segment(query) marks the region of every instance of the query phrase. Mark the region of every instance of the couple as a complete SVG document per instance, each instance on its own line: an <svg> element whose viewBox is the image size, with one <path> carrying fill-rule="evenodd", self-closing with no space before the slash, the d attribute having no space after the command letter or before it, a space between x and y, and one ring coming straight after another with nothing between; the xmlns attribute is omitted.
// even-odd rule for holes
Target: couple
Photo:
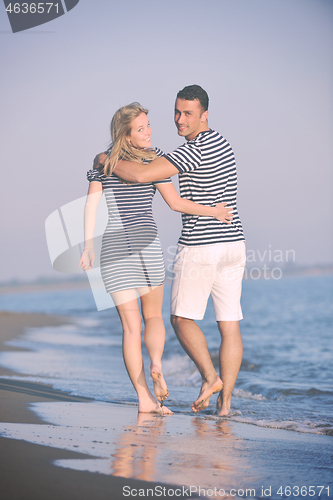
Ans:
<svg viewBox="0 0 333 500"><path fill-rule="evenodd" d="M162 405L169 394L162 372L161 360L165 339L165 330L162 318L164 264L156 226L152 216L152 199L157 188L172 210L182 212L183 228L174 262L174 276L171 295L171 323L183 348L197 366L202 378L202 385L198 398L192 405L192 410L197 412L208 407L210 396L219 392L217 403L218 415L225 416L229 414L231 397L242 359L242 342L239 325L242 314L240 305L241 285L245 263L245 243L241 224L236 207L237 179L234 155L229 143L219 134L208 127L208 95L200 86L191 85L178 92L175 104L175 123L179 134L188 141L170 154L163 154L159 149L151 149L151 131L146 110L135 102L116 111L111 123L112 146L106 154L99 155L94 169L88 172L89 188L85 210L85 247L79 262L83 269L90 270L94 263L94 231L97 206L104 190L110 217L103 238L100 264L103 281L117 308L123 326L123 353L125 365L139 400L139 412L173 413ZM220 350L220 377L216 372L211 359L205 337L195 321L203 318L209 296L211 294L218 328L222 338ZM140 297L143 318L145 324L144 339L151 362L150 369L156 400L148 388L144 372L141 348L141 319L137 296L137 291ZM181 197L177 193L170 178L178 172Z"/></svg>

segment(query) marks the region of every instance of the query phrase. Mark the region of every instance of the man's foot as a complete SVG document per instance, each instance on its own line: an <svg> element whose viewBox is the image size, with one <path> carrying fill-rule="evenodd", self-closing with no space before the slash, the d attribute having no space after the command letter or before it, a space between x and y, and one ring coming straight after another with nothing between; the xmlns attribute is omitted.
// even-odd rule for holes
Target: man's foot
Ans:
<svg viewBox="0 0 333 500"><path fill-rule="evenodd" d="M230 413L230 404L226 404L228 403L226 401L223 405L223 400L222 393L221 391L217 399L216 407L217 415L220 416L228 416Z"/></svg>
<svg viewBox="0 0 333 500"><path fill-rule="evenodd" d="M174 413L171 410L166 407L161 405L160 403L155 401L153 404L153 402L149 402L145 404L140 404L139 402L138 413L155 413L163 415L170 415Z"/></svg>
<svg viewBox="0 0 333 500"><path fill-rule="evenodd" d="M153 367L151 371L151 375L153 382L154 388L154 392L157 400L161 402L162 404L169 396L169 394L167 386L163 376L162 372L154 368Z"/></svg>
<svg viewBox="0 0 333 500"><path fill-rule="evenodd" d="M209 400L212 395L222 390L223 384L220 378L218 376L212 384L206 383L203 384L198 398L192 405L192 411L197 412L207 408L209 405Z"/></svg>

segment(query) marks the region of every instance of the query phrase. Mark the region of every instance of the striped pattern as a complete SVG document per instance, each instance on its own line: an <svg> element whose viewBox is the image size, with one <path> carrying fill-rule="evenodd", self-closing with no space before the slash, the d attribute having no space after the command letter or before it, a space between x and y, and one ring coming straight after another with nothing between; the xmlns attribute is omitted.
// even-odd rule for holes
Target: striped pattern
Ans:
<svg viewBox="0 0 333 500"><path fill-rule="evenodd" d="M107 293L128 289L133 289L148 286L157 286L163 283L165 275L163 256L156 226L152 212L152 202L156 189L155 184L172 182L167 179L153 183L137 184L125 184L116 175L106 176L98 170L94 169L87 172L87 177L90 182L97 181L102 183L108 209L108 223L103 236L101 255L101 273ZM157 153L160 157L163 153L157 149Z"/></svg>
<svg viewBox="0 0 333 500"><path fill-rule="evenodd" d="M234 216L231 224L222 223L215 218L182 214L183 230L178 244L191 246L196 245L202 245L245 240L236 205L237 187L237 177L234 153L228 141L215 131L210 130L199 133L193 140L189 141L171 153L163 156L179 170L179 176L180 196L201 204L213 206L221 202L227 202L228 206L232 207Z"/></svg>

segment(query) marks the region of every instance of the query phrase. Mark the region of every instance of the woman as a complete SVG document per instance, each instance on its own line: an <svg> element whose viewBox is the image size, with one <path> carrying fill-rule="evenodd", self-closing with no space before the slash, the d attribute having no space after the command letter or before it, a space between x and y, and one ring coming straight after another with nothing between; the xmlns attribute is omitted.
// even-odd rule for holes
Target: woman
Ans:
<svg viewBox="0 0 333 500"><path fill-rule="evenodd" d="M111 124L112 147L109 152L103 168L90 170L87 175L90 182L85 211L85 246L79 265L86 270L90 270L94 263L94 233L97 206L104 191L108 208L109 220L103 238L101 254L101 273L107 292L111 294L121 320L123 329L123 355L126 368L139 399L138 412L173 413L162 405L169 394L162 372L161 360L165 339L165 330L162 318L162 311L164 272L164 262L156 226L152 213L152 200L157 188L171 209L189 214L215 217L224 222L231 220L232 216L222 203L214 207L200 205L180 197L169 179L152 183L134 184L124 182L112 172L119 160L124 159L141 163L146 163L163 154L160 150L151 149L151 130L147 115L148 111L136 102L119 109L113 117ZM156 400L150 391L144 373L141 346L141 318L137 297L139 293L144 324L144 339L150 360L150 373L153 381Z"/></svg>

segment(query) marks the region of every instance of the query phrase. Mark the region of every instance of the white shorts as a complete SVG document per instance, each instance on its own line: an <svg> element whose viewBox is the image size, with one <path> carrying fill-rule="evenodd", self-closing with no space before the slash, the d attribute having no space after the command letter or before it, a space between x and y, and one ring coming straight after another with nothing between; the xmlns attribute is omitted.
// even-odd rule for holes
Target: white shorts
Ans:
<svg viewBox="0 0 333 500"><path fill-rule="evenodd" d="M242 281L246 260L245 241L197 246L189 246L179 245L175 256L173 272L174 273L171 294L171 315L197 320L203 319L205 312L209 295L211 295L215 314L216 321L237 321L243 319L240 303Z"/></svg>

